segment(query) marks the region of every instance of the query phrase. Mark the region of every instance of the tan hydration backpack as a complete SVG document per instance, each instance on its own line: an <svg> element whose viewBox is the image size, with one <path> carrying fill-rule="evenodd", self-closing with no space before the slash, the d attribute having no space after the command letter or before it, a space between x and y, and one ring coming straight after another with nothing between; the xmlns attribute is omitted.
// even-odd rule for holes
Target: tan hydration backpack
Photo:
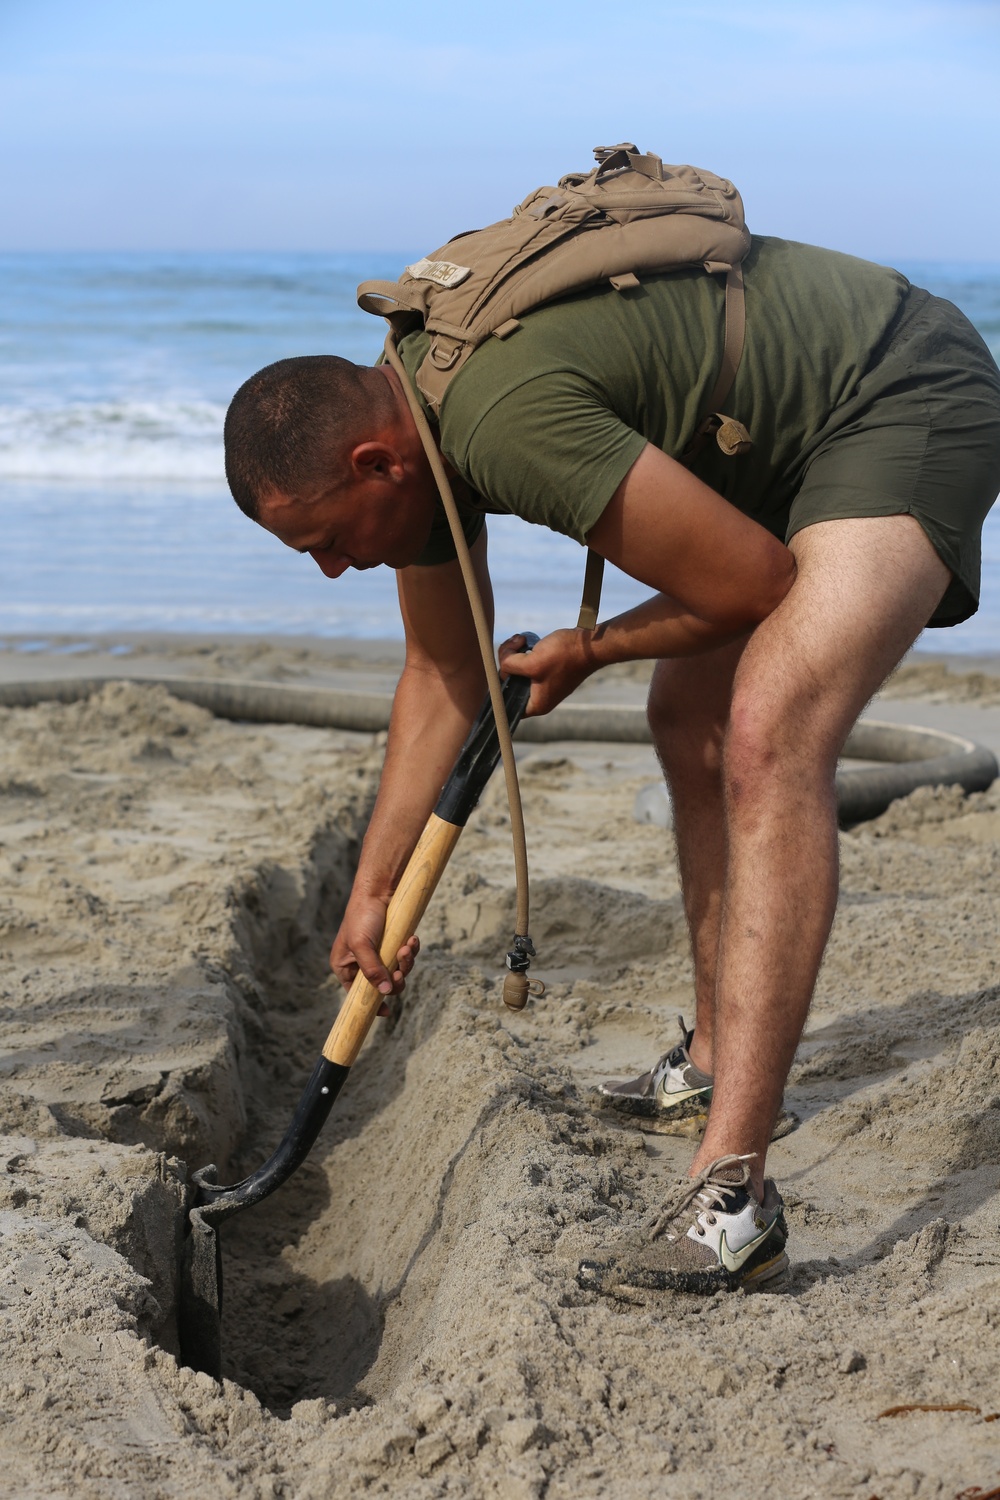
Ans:
<svg viewBox="0 0 1000 1500"><path fill-rule="evenodd" d="M503 1001L517 1010L527 1002L527 970L533 950L529 934L527 854L514 758L490 632L450 483L432 432L395 347L398 337L422 327L431 336L429 349L415 376L416 385L436 416L451 380L488 337L516 337L522 315L547 302L607 281L626 297L646 276L695 265L726 276L726 325L723 358L707 408L685 446L682 460L689 463L713 433L723 453L745 453L751 442L744 426L721 413L742 356L745 325L741 264L750 246L740 195L729 181L688 166L665 166L659 157L626 144L595 150L598 165L589 173L572 173L530 194L506 220L454 238L438 251L406 268L399 282L368 281L358 287L358 305L389 320L386 357L399 378L444 504L469 600L493 706L507 784L517 878L517 917ZM578 628L596 627L604 560L590 550Z"/></svg>
<svg viewBox="0 0 1000 1500"><path fill-rule="evenodd" d="M745 427L721 413L741 359L745 326L742 262L751 246L740 195L730 181L687 165L664 165L659 157L627 143L594 150L598 165L589 173L575 172L529 194L508 219L455 237L439 250L407 267L398 282L367 281L357 289L360 308L386 317L396 338L422 326L430 336L430 347L414 379L435 416L452 379L487 338L516 336L522 315L547 302L607 281L625 296L647 276L694 265L726 277L726 325L723 358L707 408L685 447L684 460L690 463L711 434L729 456L747 451L751 443ZM579 626L595 627L603 561L590 552Z"/></svg>

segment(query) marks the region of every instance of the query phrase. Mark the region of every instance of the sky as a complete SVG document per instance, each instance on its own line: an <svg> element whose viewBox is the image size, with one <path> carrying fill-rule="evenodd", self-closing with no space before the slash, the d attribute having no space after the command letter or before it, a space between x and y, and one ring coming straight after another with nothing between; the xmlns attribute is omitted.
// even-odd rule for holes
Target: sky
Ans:
<svg viewBox="0 0 1000 1500"><path fill-rule="evenodd" d="M503 7L460 0L381 0L379 6L312 0L0 0L0 250L431 250L457 232L505 215L529 190L589 163L591 147L627 139L674 162L690 161L734 180L744 197L750 228L880 259L1000 262L1000 0L830 0L640 1L612 7L594 0L507 0Z"/></svg>

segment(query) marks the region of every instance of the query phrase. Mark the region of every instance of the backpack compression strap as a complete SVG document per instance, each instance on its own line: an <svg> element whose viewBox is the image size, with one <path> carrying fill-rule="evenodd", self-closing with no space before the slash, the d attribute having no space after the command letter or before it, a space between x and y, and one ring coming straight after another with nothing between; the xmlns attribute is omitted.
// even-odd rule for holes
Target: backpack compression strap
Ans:
<svg viewBox="0 0 1000 1500"><path fill-rule="evenodd" d="M384 318L394 327L394 320L407 320L412 313L420 311L406 301L403 291L399 283L379 280L368 280L358 287L357 303L362 310Z"/></svg>

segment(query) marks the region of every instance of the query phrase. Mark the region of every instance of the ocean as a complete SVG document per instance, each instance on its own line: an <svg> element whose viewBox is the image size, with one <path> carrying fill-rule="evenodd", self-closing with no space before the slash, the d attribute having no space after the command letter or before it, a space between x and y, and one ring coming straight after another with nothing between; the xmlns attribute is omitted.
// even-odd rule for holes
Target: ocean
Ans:
<svg viewBox="0 0 1000 1500"><path fill-rule="evenodd" d="M5 254L0 263L0 637L45 639L156 631L386 638L401 635L393 576L386 568L326 581L311 560L286 550L238 512L224 484L221 439L224 411L233 392L254 369L286 355L331 352L370 363L381 349L383 323L356 309L355 287L364 277L396 277L406 255L146 254ZM508 518L490 518L490 550L500 636L528 627L542 633L575 620L585 553L574 542ZM1000 266L902 264L910 279L958 303L1000 358ZM965 653L1000 652L1000 512L997 506L985 531L983 604L975 619L953 630L928 632L924 648ZM609 568L603 612L625 609L648 591Z"/></svg>

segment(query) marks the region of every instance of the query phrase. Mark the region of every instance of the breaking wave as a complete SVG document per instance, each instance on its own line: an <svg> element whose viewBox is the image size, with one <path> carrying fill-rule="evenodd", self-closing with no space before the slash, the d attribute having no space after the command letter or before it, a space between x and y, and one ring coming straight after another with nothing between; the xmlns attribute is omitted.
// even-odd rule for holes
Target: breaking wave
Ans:
<svg viewBox="0 0 1000 1500"><path fill-rule="evenodd" d="M102 401L47 407L0 406L0 477L29 479L224 481L222 435L225 406L204 400L159 400L143 401Z"/></svg>

